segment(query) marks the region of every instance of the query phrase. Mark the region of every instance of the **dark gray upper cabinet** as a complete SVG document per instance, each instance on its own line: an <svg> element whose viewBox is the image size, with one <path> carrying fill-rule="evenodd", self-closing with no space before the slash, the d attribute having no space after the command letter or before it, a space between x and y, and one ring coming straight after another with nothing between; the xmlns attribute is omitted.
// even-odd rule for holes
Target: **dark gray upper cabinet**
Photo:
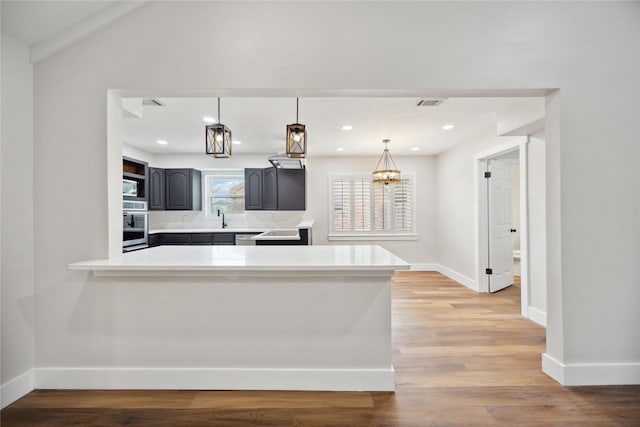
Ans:
<svg viewBox="0 0 640 427"><path fill-rule="evenodd" d="M245 169L245 210L306 210L306 169L277 169L272 167L270 168L249 168Z"/></svg>
<svg viewBox="0 0 640 427"><path fill-rule="evenodd" d="M149 167L149 185L150 189L149 196L149 210L165 210L165 176L164 169Z"/></svg>
<svg viewBox="0 0 640 427"><path fill-rule="evenodd" d="M269 210L273 210L278 209L278 175L275 167L274 167L264 169L263 174L263 204L262 209Z"/></svg>
<svg viewBox="0 0 640 427"><path fill-rule="evenodd" d="M277 194L277 210L306 210L306 169L279 169L277 184L278 189Z"/></svg>
<svg viewBox="0 0 640 427"><path fill-rule="evenodd" d="M245 210L258 210L263 209L263 192L262 188L263 184L263 168L245 168Z"/></svg>
<svg viewBox="0 0 640 427"><path fill-rule="evenodd" d="M165 210L202 210L201 185L201 171L193 169L165 169Z"/></svg>

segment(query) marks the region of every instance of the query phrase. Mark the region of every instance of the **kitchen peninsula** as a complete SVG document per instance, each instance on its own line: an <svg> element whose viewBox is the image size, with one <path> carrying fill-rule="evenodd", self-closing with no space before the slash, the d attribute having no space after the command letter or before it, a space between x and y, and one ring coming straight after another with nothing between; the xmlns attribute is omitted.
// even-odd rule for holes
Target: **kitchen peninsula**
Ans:
<svg viewBox="0 0 640 427"><path fill-rule="evenodd" d="M391 359L391 278L395 271L410 268L406 262L379 246L194 246L161 246L124 254L114 259L80 262L69 265L70 270L91 272L86 279L87 292L103 292L108 306L95 315L102 318L94 325L109 343L110 357L107 369L90 367L67 374L45 376L41 388L117 388L303 390L394 390L394 372Z"/></svg>

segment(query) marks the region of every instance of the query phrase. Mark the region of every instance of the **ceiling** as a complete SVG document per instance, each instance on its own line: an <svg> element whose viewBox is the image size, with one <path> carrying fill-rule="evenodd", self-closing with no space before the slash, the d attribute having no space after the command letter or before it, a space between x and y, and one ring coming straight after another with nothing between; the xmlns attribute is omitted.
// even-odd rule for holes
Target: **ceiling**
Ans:
<svg viewBox="0 0 640 427"><path fill-rule="evenodd" d="M474 136L496 128L496 111L507 108L514 98L448 98L439 107L416 107L417 98L333 97L309 98L300 99L300 122L307 125L309 144L309 155L379 155L383 147L381 141L387 138L391 140L390 149L394 155L434 155ZM60 39L68 44L129 11L145 3L144 1L47 1L1 0L2 31L32 47L31 60L35 61L60 48ZM165 107L145 107L142 119L124 119L124 142L155 153L201 153L204 149L204 123L201 118L206 115L217 116L217 103L215 98L161 98ZM238 97L222 99L221 121L232 129L234 139L242 141L242 145L234 145L233 153L261 153L270 154L284 151L285 125L295 122L295 98ZM457 126L447 132L441 126L452 122ZM350 131L344 131L340 128L347 123L354 128ZM169 143L163 147L155 142L160 138ZM52 44L53 48L47 49L46 44Z"/></svg>
<svg viewBox="0 0 640 427"><path fill-rule="evenodd" d="M390 150L393 155L435 155L463 141L489 131L496 132L496 111L507 109L517 98L447 98L438 106L415 106L419 98L381 97L311 97L300 99L299 122L307 126L309 155L379 155L383 148L382 139L391 139ZM158 98L165 106L144 106L142 118L124 118L124 142L154 153L202 153L204 149L204 116L217 117L217 98ZM221 98L221 122L232 130L234 140L239 140L242 144L233 146L233 153L257 153L274 154L285 150L286 125L296 122L296 99L291 97ZM448 130L441 129L444 124L455 124L455 128ZM348 131L342 130L342 125L350 125L354 128ZM158 145L157 140L167 141L167 145Z"/></svg>

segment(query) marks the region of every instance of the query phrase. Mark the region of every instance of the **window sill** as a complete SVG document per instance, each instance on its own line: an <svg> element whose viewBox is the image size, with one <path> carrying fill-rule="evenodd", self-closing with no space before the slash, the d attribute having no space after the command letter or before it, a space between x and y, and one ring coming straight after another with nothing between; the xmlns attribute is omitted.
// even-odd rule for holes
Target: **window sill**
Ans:
<svg viewBox="0 0 640 427"><path fill-rule="evenodd" d="M371 234L341 233L339 234L328 234L327 240L330 241L396 241L403 241L418 240L418 235L414 233L398 234Z"/></svg>

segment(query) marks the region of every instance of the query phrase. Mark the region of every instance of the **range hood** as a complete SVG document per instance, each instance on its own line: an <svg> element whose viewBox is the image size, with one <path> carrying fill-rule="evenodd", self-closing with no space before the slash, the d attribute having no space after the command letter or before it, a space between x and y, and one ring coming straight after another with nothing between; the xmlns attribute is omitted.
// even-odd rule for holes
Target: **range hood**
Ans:
<svg viewBox="0 0 640 427"><path fill-rule="evenodd" d="M298 158L290 158L284 154L278 154L268 158L269 161L274 167L282 169L302 169L305 167L304 163L304 159Z"/></svg>

